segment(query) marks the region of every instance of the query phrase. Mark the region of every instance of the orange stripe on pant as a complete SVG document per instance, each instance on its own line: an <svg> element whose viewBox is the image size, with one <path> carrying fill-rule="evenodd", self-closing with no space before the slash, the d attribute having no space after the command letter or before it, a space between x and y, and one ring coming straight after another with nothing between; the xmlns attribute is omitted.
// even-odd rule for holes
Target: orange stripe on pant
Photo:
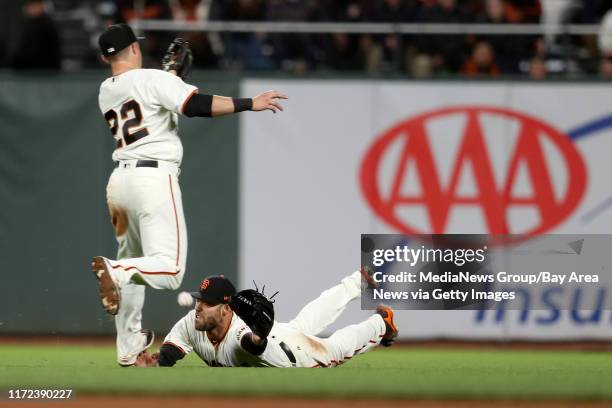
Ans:
<svg viewBox="0 0 612 408"><path fill-rule="evenodd" d="M119 268L123 268L126 271L133 269L135 269L139 272L143 274L156 275L175 275L179 273L180 273L180 269L174 272L164 271L153 271L151 272L143 271L134 266L132 266L126 267L120 264L118 264L114 266L111 266L115 269Z"/></svg>
<svg viewBox="0 0 612 408"><path fill-rule="evenodd" d="M171 175L168 175L169 179L170 192L171 194L175 219L176 228L177 244L176 266L178 267L179 265L180 249L180 239L179 230L178 215L177 213L175 200L173 191Z"/></svg>

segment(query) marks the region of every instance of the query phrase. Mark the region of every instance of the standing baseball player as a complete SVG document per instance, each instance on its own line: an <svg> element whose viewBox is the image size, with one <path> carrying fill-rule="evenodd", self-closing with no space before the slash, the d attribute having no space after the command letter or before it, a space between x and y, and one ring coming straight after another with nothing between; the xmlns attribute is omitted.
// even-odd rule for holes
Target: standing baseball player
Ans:
<svg viewBox="0 0 612 408"><path fill-rule="evenodd" d="M245 111L283 110L278 100L287 98L276 91L269 91L252 98L239 99L199 93L197 88L183 81L191 68L192 58L188 43L178 38L171 44L162 62L163 70L142 69L142 56L139 44L131 28L125 24L109 26L99 39L99 45L105 61L110 64L112 75L100 85L99 106L117 144L112 157L116 165L107 185L107 201L118 244L117 260L97 256L93 258L92 269L99 282L100 299L105 310L116 317L118 363L123 366L133 365L139 353L153 342L153 332L141 329L141 311L144 303L145 285L157 289L177 289L185 274L187 247L187 236L178 177L182 156L182 146L178 134L178 115L210 117Z"/></svg>
<svg viewBox="0 0 612 408"><path fill-rule="evenodd" d="M316 337L339 317L350 301L359 298L361 291L361 279L363 272L358 271L341 280L338 285L326 290L316 299L307 304L294 319L287 323L275 322L273 303L261 293L254 290L244 290L237 293L229 280L223 277L208 277L200 285L199 291L191 294L196 300L196 307L175 324L157 354L149 355L145 350L138 358L136 365L141 367L162 366L171 366L193 350L208 366L335 367L350 359L355 355L362 354L379 345L390 346L399 333L393 319L394 313L391 308L380 305L375 313L363 322L342 328L327 338Z"/></svg>

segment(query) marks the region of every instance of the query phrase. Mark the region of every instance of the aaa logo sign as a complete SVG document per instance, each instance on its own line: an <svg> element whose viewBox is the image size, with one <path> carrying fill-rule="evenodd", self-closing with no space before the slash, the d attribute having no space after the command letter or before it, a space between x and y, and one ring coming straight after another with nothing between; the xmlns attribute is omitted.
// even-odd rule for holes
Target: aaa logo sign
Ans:
<svg viewBox="0 0 612 408"><path fill-rule="evenodd" d="M463 233L467 231L448 231L450 216L465 209L478 210L484 230L479 233L537 235L549 230L567 218L578 205L585 191L586 173L584 162L571 141L566 135L540 120L519 112L492 107L474 106L461 106L428 112L400 123L383 133L370 148L362 163L360 178L362 190L368 203L377 215L398 231L412 235L426 233ZM454 156L443 160L435 155L434 143L439 134L430 134L433 122L458 117L462 119ZM504 131L492 135L484 129L485 118L497 118L513 124L516 128L513 146L504 151L503 165L490 154L497 147L508 145ZM520 231L520 222L513 225L511 211L517 208L530 210L535 220ZM415 226L415 217L407 217L404 208L422 208L429 225L429 231ZM466 194L459 186L466 181L470 184L471 194ZM447 167L448 176L445 183L441 178L443 165ZM391 155L395 158L386 174L380 169L389 168ZM419 187L417 192L410 186L411 180ZM529 193L524 192L523 184L529 184Z"/></svg>

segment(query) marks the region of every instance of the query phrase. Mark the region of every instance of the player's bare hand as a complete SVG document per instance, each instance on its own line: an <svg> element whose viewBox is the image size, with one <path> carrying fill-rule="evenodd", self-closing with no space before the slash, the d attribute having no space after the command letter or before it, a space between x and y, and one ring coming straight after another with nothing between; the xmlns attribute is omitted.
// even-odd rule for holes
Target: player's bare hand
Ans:
<svg viewBox="0 0 612 408"><path fill-rule="evenodd" d="M146 350L139 354L136 360L135 365L138 367L153 367L158 366L159 354L160 353L155 353L151 355L150 356Z"/></svg>
<svg viewBox="0 0 612 408"><path fill-rule="evenodd" d="M273 113L277 113L279 111L283 111L283 108L279 100L284 99L288 99L288 97L274 90L271 90L258 95L253 98L253 105L252 110L255 111L271 110Z"/></svg>

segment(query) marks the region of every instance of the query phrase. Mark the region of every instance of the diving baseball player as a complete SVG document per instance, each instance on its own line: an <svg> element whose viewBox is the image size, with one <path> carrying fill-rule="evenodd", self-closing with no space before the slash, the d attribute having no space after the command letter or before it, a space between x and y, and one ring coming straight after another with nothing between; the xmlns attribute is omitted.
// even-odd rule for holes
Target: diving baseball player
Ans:
<svg viewBox="0 0 612 408"><path fill-rule="evenodd" d="M99 39L99 45L104 58L110 65L113 74L100 85L99 106L117 144L112 156L116 166L107 184L107 202L118 245L117 259L95 256L92 261L92 269L99 283L100 299L105 310L116 317L118 363L123 366L133 365L139 353L153 342L153 332L141 330L141 316L146 286L158 289L177 289L185 273L187 249L187 235L178 176L183 152L178 133L178 114L190 117L211 117L244 111L283 110L278 100L287 98L276 91L269 91L252 98L239 99L199 93L197 88L182 81L190 70L192 58L189 44L179 38L172 42L162 62L164 70L142 69L142 57L139 43L131 28L125 24L109 26Z"/></svg>
<svg viewBox="0 0 612 408"><path fill-rule="evenodd" d="M363 272L358 271L345 278L337 285L325 291L317 298L305 306L294 319L287 323L274 322L274 309L271 301L258 291L246 290L237 293L229 280L218 276L206 278L197 292L191 294L196 300L196 308L178 321L167 336L159 352L150 356L145 350L138 358L136 365L141 367L160 366L171 366L193 350L208 366L335 367L357 355L364 353L379 345L390 346L399 333L393 319L394 313L391 308L381 305L377 309L376 313L360 323L342 328L327 338L316 337L338 318L350 301L359 298L361 291L361 277Z"/></svg>

